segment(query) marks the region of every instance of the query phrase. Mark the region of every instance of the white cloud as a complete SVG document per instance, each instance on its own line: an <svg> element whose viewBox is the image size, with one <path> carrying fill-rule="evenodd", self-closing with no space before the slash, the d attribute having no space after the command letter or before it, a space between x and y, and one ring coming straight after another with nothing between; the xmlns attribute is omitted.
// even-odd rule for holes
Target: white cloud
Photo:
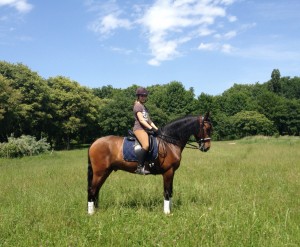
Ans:
<svg viewBox="0 0 300 247"><path fill-rule="evenodd" d="M202 43L198 46L198 50L207 51L220 51L228 54L233 52L234 50L233 46L232 46L229 44L212 43Z"/></svg>
<svg viewBox="0 0 300 247"><path fill-rule="evenodd" d="M15 8L18 12L22 13L26 13L32 10L33 6L26 1L28 0L0 0L0 7L3 6L7 6Z"/></svg>
<svg viewBox="0 0 300 247"><path fill-rule="evenodd" d="M220 34L218 33L214 34L214 38L221 40L224 39L224 40L228 40L233 38L237 35L237 31L233 30L231 31L230 31L224 34Z"/></svg>
<svg viewBox="0 0 300 247"><path fill-rule="evenodd" d="M221 47L221 51L225 53L231 53L233 51L233 47L229 44L223 44Z"/></svg>
<svg viewBox="0 0 300 247"><path fill-rule="evenodd" d="M102 36L106 36L113 33L113 31L119 28L129 29L135 27L142 27L144 33L143 37L147 40L149 49L151 54L151 59L147 62L151 65L159 66L164 61L171 60L181 55L180 49L183 44L193 39L198 39L205 36L218 35L212 27L218 18L225 18L229 22L233 22L238 19L233 16L227 16L226 11L226 7L237 0L175 0L155 0L154 3L147 5L136 5L132 6L131 12L127 19L121 17L123 13L120 8L116 7L116 1L106 1L105 8L105 15L103 15L90 26L90 29ZM231 31L222 36L225 39L229 39L235 36L237 32ZM111 11L107 13L107 6L110 6Z"/></svg>
<svg viewBox="0 0 300 247"><path fill-rule="evenodd" d="M206 50L211 51L216 50L218 45L214 43L201 43L198 47L199 50Z"/></svg>
<svg viewBox="0 0 300 247"><path fill-rule="evenodd" d="M206 28L208 27L201 27L201 29L200 27L198 31L199 35L200 36L208 36L214 33L216 31Z"/></svg>
<svg viewBox="0 0 300 247"><path fill-rule="evenodd" d="M97 20L91 25L90 24L90 29L94 31L95 33L99 33L105 35L109 34L114 30L118 28L124 28L129 29L131 25L130 21L126 19L124 19L118 18L118 15L114 14L109 14Z"/></svg>
<svg viewBox="0 0 300 247"><path fill-rule="evenodd" d="M225 39L230 39L236 36L237 34L237 32L235 31L230 31L224 34L224 36Z"/></svg>
<svg viewBox="0 0 300 247"><path fill-rule="evenodd" d="M233 22L237 21L237 17L235 16L228 16L228 18L229 22Z"/></svg>
<svg viewBox="0 0 300 247"><path fill-rule="evenodd" d="M196 29L200 31L197 35L202 36L207 36L214 32L206 27L212 25L217 17L224 17L226 14L225 9L212 3L211 1L183 0L172 1L170 0L157 0L151 7L147 9L143 17L138 22L145 28L148 38L150 50L153 58L147 62L152 65L157 65L166 60L170 60L180 55L179 46L192 38L183 41L182 36L186 35L194 35ZM193 30L188 34L187 34L187 30Z"/></svg>
<svg viewBox="0 0 300 247"><path fill-rule="evenodd" d="M118 47L110 47L111 50L118 53L126 55L130 55L132 52L132 50L122 48Z"/></svg>
<svg viewBox="0 0 300 247"><path fill-rule="evenodd" d="M222 3L226 5L229 5L235 2L237 0L217 0L214 2L219 3L217 2Z"/></svg>

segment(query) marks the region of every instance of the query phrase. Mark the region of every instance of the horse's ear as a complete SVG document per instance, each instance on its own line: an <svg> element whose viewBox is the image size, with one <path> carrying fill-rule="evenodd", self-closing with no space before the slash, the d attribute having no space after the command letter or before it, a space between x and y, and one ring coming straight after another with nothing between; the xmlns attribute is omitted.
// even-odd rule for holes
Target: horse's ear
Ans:
<svg viewBox="0 0 300 247"><path fill-rule="evenodd" d="M208 120L210 116L210 112L207 112L205 115L204 120L207 121Z"/></svg>

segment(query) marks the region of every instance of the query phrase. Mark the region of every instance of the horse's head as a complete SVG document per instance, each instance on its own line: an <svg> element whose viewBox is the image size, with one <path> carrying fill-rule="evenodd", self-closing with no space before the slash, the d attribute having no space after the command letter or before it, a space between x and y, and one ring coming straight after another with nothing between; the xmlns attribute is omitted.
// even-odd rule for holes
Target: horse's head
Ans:
<svg viewBox="0 0 300 247"><path fill-rule="evenodd" d="M200 116L199 123L200 121L200 130L198 134L196 135L195 136L196 139L198 144L199 144L199 150L201 150L203 152L207 152L210 148L211 144L211 140L212 126L209 116L209 112L207 113L206 113L204 117Z"/></svg>

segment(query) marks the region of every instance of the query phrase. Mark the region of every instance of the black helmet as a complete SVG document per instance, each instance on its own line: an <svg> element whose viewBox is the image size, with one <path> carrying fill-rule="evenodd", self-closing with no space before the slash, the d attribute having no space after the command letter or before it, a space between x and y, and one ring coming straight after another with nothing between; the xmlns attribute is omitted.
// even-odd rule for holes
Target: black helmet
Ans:
<svg viewBox="0 0 300 247"><path fill-rule="evenodd" d="M143 95L148 95L148 91L144 88L142 87L138 87L140 88L137 88L136 92L136 96Z"/></svg>

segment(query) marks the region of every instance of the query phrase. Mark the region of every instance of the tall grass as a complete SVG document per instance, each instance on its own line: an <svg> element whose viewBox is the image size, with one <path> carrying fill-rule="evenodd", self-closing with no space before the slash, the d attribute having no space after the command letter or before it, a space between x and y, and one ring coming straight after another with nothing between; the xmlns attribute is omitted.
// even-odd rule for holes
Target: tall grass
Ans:
<svg viewBox="0 0 300 247"><path fill-rule="evenodd" d="M69 151L18 159L0 159L0 246L300 246L300 138L262 138L258 137L232 142L214 142L211 150L206 153L188 149L184 150L181 166L176 173L174 181L173 213L170 217L163 214L163 188L161 176L140 176L119 171L112 174L105 183L100 194L100 208L94 216L88 216L86 210L86 194L87 150Z"/></svg>

